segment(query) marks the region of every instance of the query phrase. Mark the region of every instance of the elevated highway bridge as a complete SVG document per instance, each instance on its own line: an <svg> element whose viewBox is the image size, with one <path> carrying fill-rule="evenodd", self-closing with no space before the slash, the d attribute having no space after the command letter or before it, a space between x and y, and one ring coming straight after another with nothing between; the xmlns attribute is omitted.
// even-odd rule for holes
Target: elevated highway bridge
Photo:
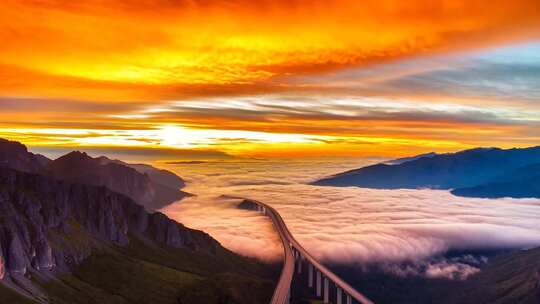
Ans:
<svg viewBox="0 0 540 304"><path fill-rule="evenodd" d="M325 303L346 304L373 304L373 302L352 287L323 265L316 260L312 255L299 244L290 232L279 213L272 207L259 201L247 200L253 205L251 209L253 209L264 214L270 218L283 244L284 252L284 261L282 271L270 304L289 304L291 300L291 287L295 274L300 275L307 270L307 279L308 287L314 290L314 294Z"/></svg>

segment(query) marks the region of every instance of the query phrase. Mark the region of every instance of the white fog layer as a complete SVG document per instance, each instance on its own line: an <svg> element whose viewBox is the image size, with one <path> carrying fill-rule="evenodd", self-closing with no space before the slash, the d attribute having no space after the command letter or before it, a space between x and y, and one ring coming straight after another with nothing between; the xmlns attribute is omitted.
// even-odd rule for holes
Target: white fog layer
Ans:
<svg viewBox="0 0 540 304"><path fill-rule="evenodd" d="M428 262L429 258L453 250L524 248L540 245L540 199L476 199L456 197L444 190L377 190L349 187L323 187L307 185L311 180L368 163L361 160L355 162L325 161L262 161L169 165L168 169L173 170L188 180L187 191L198 195L174 204L161 211L188 226L208 232L225 246L241 254L269 260L279 259L282 252L281 246L269 220L256 212L237 209L238 200L223 199L222 195L242 196L262 201L277 209L298 241L316 257L325 262L359 264L369 262L377 262L383 264L413 260L422 270L421 276L459 278L476 272L477 268L455 261ZM398 274L407 269L393 270L388 271Z"/></svg>

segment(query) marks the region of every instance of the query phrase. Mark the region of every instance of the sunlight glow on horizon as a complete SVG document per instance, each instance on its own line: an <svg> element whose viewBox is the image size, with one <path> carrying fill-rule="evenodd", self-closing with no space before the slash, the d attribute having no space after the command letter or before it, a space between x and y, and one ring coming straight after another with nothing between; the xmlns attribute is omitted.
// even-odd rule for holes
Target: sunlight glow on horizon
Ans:
<svg viewBox="0 0 540 304"><path fill-rule="evenodd" d="M33 147L69 147L83 150L87 147L119 148L124 147L152 149L197 149L222 151L230 155L242 157L347 157L387 157L408 155L412 152L417 153L424 151L454 151L463 148L463 143L443 139L429 140L411 137L403 138L395 137L329 136L298 134L286 134L248 131L238 131L203 129L194 129L170 125L152 130L104 130L64 129L6 129L0 128L0 136L23 142L31 142ZM464 146L470 148L475 146Z"/></svg>
<svg viewBox="0 0 540 304"><path fill-rule="evenodd" d="M108 147L194 149L207 149L243 156L397 156L434 151L449 152L479 146L522 147L540 143L540 7L536 0L496 0L488 5L482 0L418 0L318 1L314 0L208 1L109 1L93 0L81 2L6 0L0 9L0 40L4 42L0 51L0 136L38 147Z"/></svg>

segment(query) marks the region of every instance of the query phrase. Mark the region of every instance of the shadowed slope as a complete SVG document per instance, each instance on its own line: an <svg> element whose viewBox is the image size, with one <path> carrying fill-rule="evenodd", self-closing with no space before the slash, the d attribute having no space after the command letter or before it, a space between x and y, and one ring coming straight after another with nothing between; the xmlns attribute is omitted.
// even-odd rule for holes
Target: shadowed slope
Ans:
<svg viewBox="0 0 540 304"><path fill-rule="evenodd" d="M175 303L183 296L188 297L193 286L207 280L216 280L215 284L206 291L231 298L232 303L261 303L266 289L271 290L271 282L261 277L267 273L262 266L230 252L205 233L187 228L159 213L150 214L126 196L112 192L104 187L96 187L54 180L44 176L24 173L7 168L0 168L0 282L18 292L36 300L55 299L56 303L149 303ZM232 292L239 286L231 287L236 281L224 281L221 275L229 273L240 280L250 280L259 285L261 293L254 293L253 297L244 299L234 297ZM136 302L130 295L139 293L147 295ZM219 297L205 303L220 303ZM3 292L0 298L14 296Z"/></svg>

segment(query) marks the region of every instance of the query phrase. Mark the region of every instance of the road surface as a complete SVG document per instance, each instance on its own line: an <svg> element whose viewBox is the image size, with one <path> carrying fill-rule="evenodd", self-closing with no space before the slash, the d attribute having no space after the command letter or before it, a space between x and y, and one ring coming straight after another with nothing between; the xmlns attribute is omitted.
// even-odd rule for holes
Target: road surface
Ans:
<svg viewBox="0 0 540 304"><path fill-rule="evenodd" d="M280 278L270 304L288 304L290 299L290 289L294 274L296 257L305 260L321 273L322 277L327 279L337 289L337 293L343 293L337 296L337 303L341 304L342 298L346 300L345 304L351 304L353 300L361 304L373 304L373 302L345 282L335 274L317 261L311 254L300 245L289 231L285 223L279 213L273 208L268 205L258 201L248 200L258 206L258 210L262 212L271 219L275 228L278 233L283 244L284 252L284 263ZM327 287L324 292L328 293ZM298 253L295 258L295 252Z"/></svg>

